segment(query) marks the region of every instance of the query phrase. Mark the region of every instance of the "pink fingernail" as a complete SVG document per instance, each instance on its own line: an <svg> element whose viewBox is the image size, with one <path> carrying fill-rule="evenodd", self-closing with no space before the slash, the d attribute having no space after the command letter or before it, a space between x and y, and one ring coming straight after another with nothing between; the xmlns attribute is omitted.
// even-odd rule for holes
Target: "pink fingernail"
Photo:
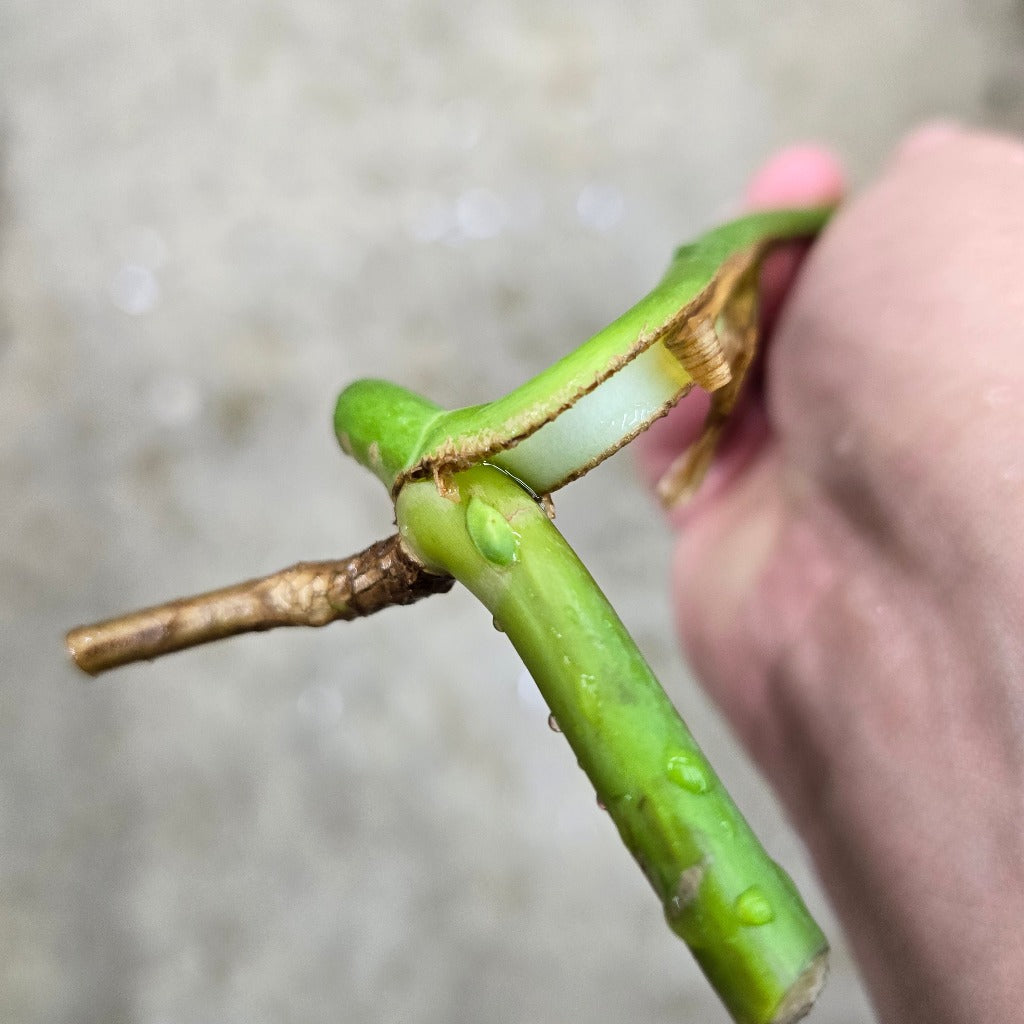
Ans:
<svg viewBox="0 0 1024 1024"><path fill-rule="evenodd" d="M776 153L755 175L746 192L746 203L753 207L770 207L792 202L811 202L838 199L843 192L843 172L838 158L828 150L820 146L806 144L793 146Z"/></svg>

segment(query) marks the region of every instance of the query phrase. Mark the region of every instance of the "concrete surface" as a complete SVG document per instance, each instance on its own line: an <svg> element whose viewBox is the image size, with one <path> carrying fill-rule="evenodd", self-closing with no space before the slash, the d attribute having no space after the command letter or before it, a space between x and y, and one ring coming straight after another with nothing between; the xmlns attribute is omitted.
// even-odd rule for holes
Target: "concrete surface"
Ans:
<svg viewBox="0 0 1024 1024"><path fill-rule="evenodd" d="M368 373L396 378L451 405L488 398L532 373L622 310L653 283L674 244L730 210L745 177L776 144L811 136L833 143L863 179L911 122L940 112L1018 130L1024 126L1022 5L997 0L748 4L732 1L577 4L192 0L6 0L0 9L0 126L3 166L0 230L0 1020L17 1024L238 1024L256 1022L724 1022L724 1015L657 908L505 642L465 593L315 633L242 639L86 684L65 664L60 638L68 625L312 558L348 554L389 529L389 508L380 486L337 452L328 425L333 396L342 383ZM863 1024L871 1014L797 840L678 658L665 602L668 537L634 482L626 455L563 494L558 521L607 590L770 848L791 868L836 939L833 977L815 1017L818 1024Z"/></svg>

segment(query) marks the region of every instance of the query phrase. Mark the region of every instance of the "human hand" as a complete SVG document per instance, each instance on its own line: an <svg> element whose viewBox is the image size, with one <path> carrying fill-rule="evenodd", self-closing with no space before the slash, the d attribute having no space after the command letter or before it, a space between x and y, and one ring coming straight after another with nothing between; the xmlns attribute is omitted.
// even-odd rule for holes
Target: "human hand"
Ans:
<svg viewBox="0 0 1024 1024"><path fill-rule="evenodd" d="M679 627L693 666L782 797L841 916L882 1020L904 1024L1016 1021L1024 998L1024 414L1024 147L1009 141L936 126L908 139L880 178L842 209L804 263L766 346L765 359L701 494L679 515L674 574ZM755 180L749 200L759 206L834 199L842 189L841 172L825 153L803 149L777 157ZM641 440L641 465L653 479L695 430L694 411L683 406ZM800 253L790 250L766 267L767 320L792 281Z"/></svg>

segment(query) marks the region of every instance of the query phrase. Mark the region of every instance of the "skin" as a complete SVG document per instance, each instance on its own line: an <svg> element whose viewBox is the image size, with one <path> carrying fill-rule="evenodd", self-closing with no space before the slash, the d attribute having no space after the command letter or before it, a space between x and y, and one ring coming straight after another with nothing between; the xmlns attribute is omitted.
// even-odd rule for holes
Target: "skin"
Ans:
<svg viewBox="0 0 1024 1024"><path fill-rule="evenodd" d="M673 574L679 629L694 667L780 795L809 848L846 929L881 1020L901 1024L998 1024L1018 1020L1024 991L1024 391L1024 147L1011 141L935 124L907 140L874 182L840 210L793 280L800 250L784 253L766 270L768 343L763 366L698 499L672 517L678 535ZM807 149L781 154L754 180L751 205L829 201L842 191L841 172L827 153ZM652 481L691 435L700 412L683 406L641 439L641 466Z"/></svg>

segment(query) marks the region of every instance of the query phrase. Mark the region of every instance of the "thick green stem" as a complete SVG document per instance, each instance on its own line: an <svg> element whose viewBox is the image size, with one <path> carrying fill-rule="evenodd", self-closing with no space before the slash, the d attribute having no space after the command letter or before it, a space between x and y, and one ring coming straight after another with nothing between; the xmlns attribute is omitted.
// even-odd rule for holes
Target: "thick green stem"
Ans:
<svg viewBox="0 0 1024 1024"><path fill-rule="evenodd" d="M741 1024L782 1024L806 1014L823 981L828 943L783 870L769 858L714 773L606 598L541 508L511 477L485 464L454 476L456 494L442 495L431 481L405 484L397 499L397 519L404 542L430 569L455 575L485 604L516 647L625 842L661 900L671 928L685 940L735 1020Z"/></svg>

